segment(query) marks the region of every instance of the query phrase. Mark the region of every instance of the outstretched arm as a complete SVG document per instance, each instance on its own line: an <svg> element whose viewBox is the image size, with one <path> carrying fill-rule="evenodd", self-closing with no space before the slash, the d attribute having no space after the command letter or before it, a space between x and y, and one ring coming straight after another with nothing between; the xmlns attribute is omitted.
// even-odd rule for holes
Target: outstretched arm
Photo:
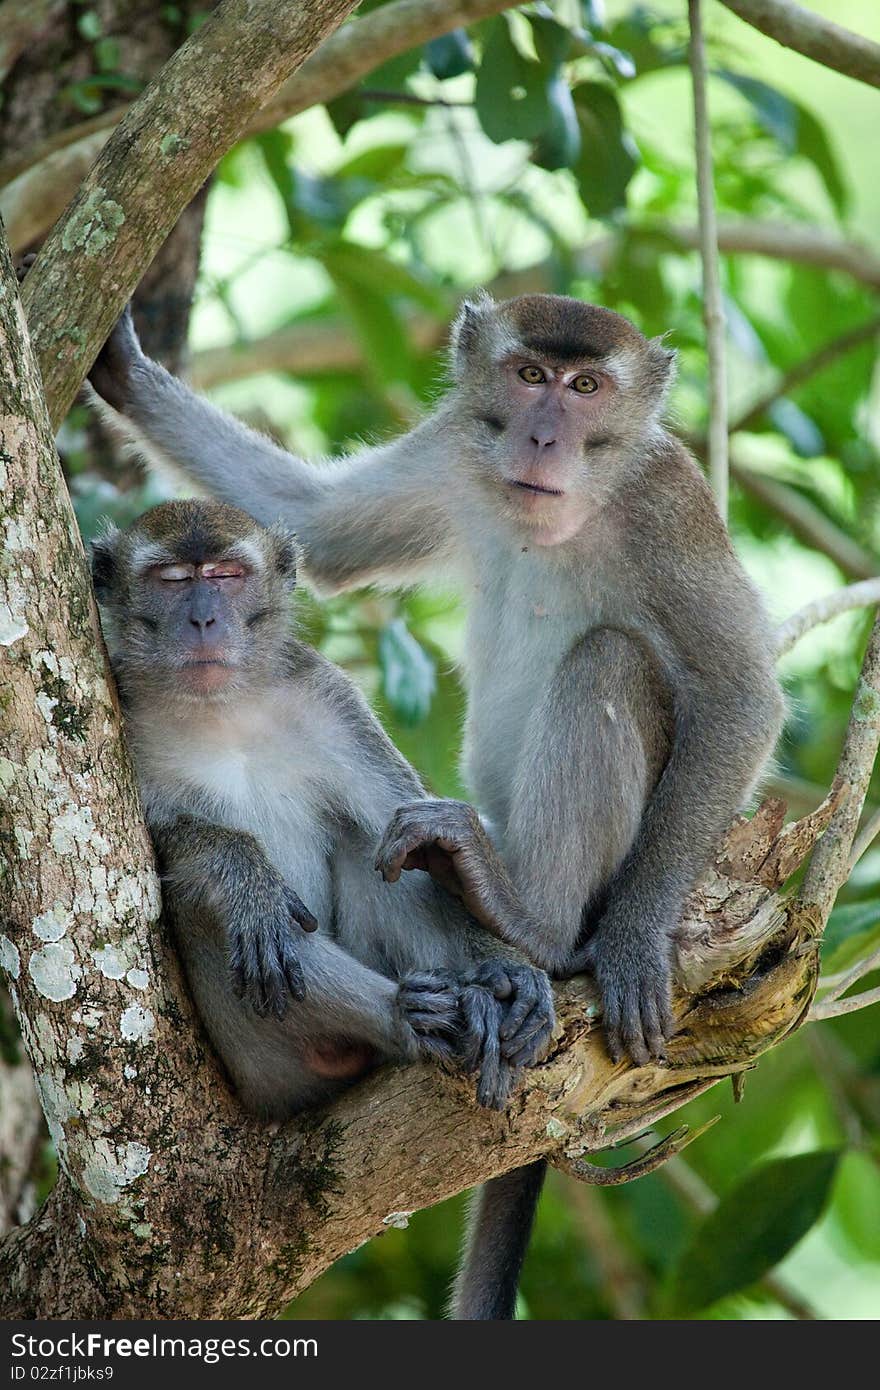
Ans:
<svg viewBox="0 0 880 1390"><path fill-rule="evenodd" d="M128 308L100 353L90 373L90 382L104 401L125 418L133 438L152 458L182 472L221 500L244 509L266 526L280 519L295 531L304 551L306 573L325 592L377 581L409 582L450 558L452 540L442 506L446 492L442 475L447 462L442 420L433 416L401 440L321 468L307 464L203 399L142 352Z"/></svg>

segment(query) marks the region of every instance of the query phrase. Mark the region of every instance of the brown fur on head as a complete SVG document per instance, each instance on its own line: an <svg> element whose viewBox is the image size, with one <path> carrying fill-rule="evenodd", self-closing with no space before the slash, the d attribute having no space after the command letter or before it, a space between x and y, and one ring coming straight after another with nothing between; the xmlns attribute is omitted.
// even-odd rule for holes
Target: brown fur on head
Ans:
<svg viewBox="0 0 880 1390"><path fill-rule="evenodd" d="M556 295L525 295L497 305L484 294L464 304L452 333L453 368L460 400L464 401L477 443L472 458L482 484L501 495L507 514L533 532L536 542L553 546L571 538L582 528L586 517L609 492L659 423L676 356L658 339L648 340L623 316L598 306Z"/></svg>
<svg viewBox="0 0 880 1390"><path fill-rule="evenodd" d="M264 528L242 510L213 501L185 500L162 503L148 511L123 531L112 527L92 544L92 572L96 593L108 623L108 638L114 667L129 691L135 680L173 696L202 698L225 694L272 673L289 632L290 618L287 600L296 583L297 546L291 535L279 527Z"/></svg>

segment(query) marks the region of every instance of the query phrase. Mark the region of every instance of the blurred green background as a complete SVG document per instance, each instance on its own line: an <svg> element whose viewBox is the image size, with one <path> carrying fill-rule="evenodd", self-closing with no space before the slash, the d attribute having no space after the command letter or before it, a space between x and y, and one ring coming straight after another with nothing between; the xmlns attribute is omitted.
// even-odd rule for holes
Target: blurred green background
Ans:
<svg viewBox="0 0 880 1390"><path fill-rule="evenodd" d="M231 151L211 188L191 335L193 380L223 404L307 455L335 452L403 429L443 390L445 329L461 295L473 286L554 289L623 311L649 335L668 331L681 363L671 409L676 425L697 443L707 424L699 259L678 243L676 229L695 225L695 196L685 3L561 2L502 15L390 62L353 91ZM522 1283L521 1315L537 1319L663 1317L684 1306L707 1318L871 1318L880 1313L880 1012L875 1008L805 1029L760 1063L736 1108L726 1083L673 1118L697 1123L719 1112L723 1120L665 1171L605 1193L551 1174ZM779 620L813 597L880 568L877 382L875 364L878 268L867 253L859 274L756 255L724 255L732 420L738 420L797 364L854 329L860 341L766 406L735 436L731 525L736 547ZM721 219L820 230L837 240L875 242L880 210L878 93L788 52L711 4L707 16L717 197ZM463 615L454 593L424 591L401 597L368 592L318 606L304 593L298 602L301 630L361 682L392 735L438 794L463 794L457 766L463 700L456 669ZM287 1310L290 1318L439 1318L462 1229L463 1200L418 1215L340 1262ZM798 815L821 801L834 768L870 618L859 611L812 632L782 663L790 714L771 782ZM125 520L160 492L132 471L120 480L89 470L82 413L73 412L61 440L85 533L107 512ZM831 972L880 943L880 847L863 856L833 916L824 953ZM880 40L880 12L874 0L813 0L812 8ZM264 371L266 335L277 370Z"/></svg>

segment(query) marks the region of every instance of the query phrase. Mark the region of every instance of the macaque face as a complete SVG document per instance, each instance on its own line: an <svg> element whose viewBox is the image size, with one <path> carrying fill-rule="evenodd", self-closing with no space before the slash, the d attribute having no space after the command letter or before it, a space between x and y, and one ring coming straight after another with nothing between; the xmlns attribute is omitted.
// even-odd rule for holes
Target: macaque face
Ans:
<svg viewBox="0 0 880 1390"><path fill-rule="evenodd" d="M559 296L534 294L497 305L484 298L464 307L456 328L456 383L473 426L470 470L518 533L543 546L557 546L574 538L610 495L629 468L632 451L642 449L662 411L673 355L657 340L649 341L626 319L612 311Z"/></svg>
<svg viewBox="0 0 880 1390"><path fill-rule="evenodd" d="M597 366L586 362L569 365L522 352L502 363L505 396L508 401L500 475L507 510L533 531L535 543L551 547L572 538L582 528L589 509L589 455L592 442L607 441L606 424L616 389L613 380Z"/></svg>
<svg viewBox="0 0 880 1390"><path fill-rule="evenodd" d="M254 678L277 669L290 624L288 597L295 584L295 549L281 537L260 529L246 514L199 501L163 504L142 516L129 530L93 544L93 573L100 600L110 619L113 662L122 673L136 671L140 680L182 699L210 700L231 695L243 682L252 687Z"/></svg>

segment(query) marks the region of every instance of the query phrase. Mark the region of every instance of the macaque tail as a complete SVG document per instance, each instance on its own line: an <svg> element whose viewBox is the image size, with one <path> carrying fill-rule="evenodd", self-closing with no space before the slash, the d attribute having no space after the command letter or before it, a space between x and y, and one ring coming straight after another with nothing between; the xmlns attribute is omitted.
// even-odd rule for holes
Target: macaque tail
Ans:
<svg viewBox="0 0 880 1390"><path fill-rule="evenodd" d="M540 1160L491 1180L479 1189L472 1203L464 1255L454 1286L449 1315L455 1320L510 1320L514 1318L519 1277L531 1234L535 1214L547 1167L545 1160Z"/></svg>

